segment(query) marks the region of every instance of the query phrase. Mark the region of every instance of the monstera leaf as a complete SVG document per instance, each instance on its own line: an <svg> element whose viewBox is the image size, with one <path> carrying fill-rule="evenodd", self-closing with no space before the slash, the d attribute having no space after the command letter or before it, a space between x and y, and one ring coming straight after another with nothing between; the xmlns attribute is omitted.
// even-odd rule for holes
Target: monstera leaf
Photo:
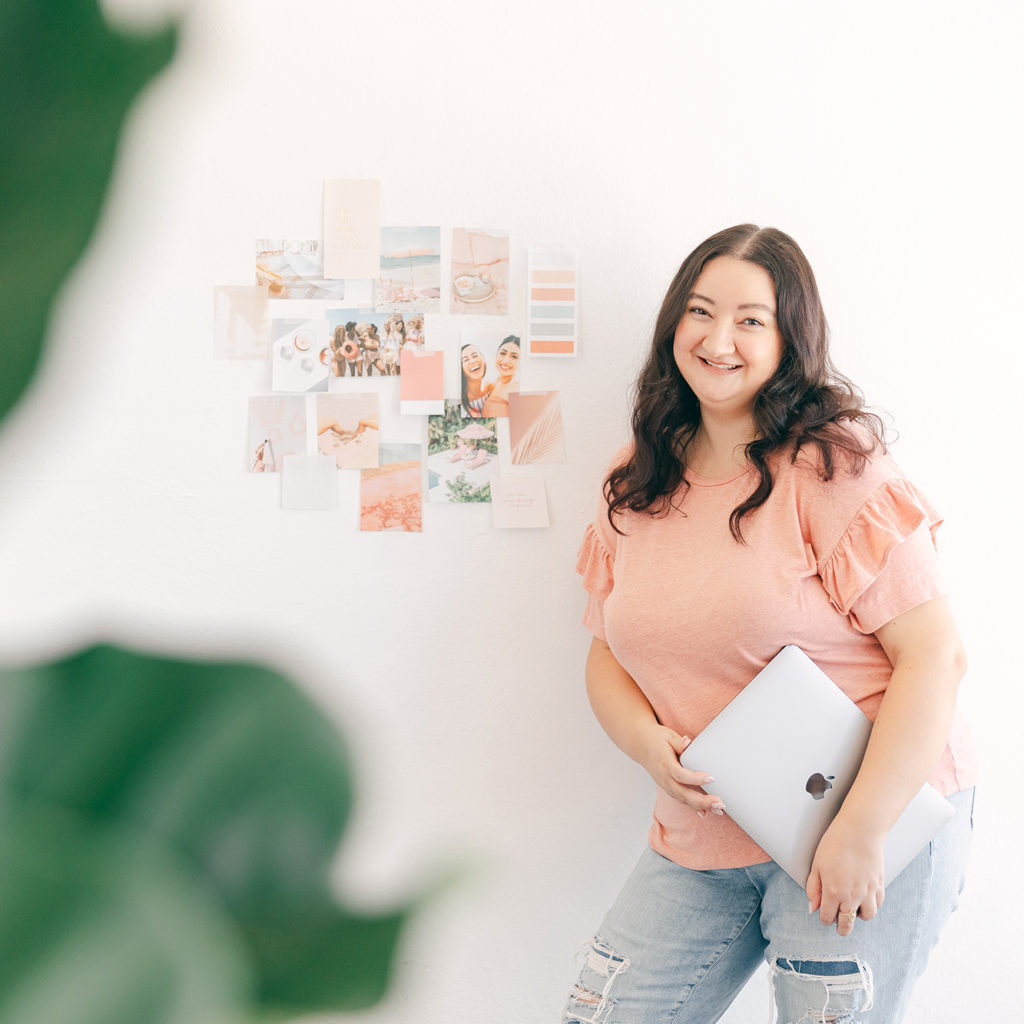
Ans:
<svg viewBox="0 0 1024 1024"><path fill-rule="evenodd" d="M0 672L0 1024L232 1024L368 1006L381 997L406 909L375 915L348 912L332 898L327 870L346 823L351 797L349 767L338 735L286 679L258 665L195 663L98 647L53 664ZM4 0L0 13L0 419L15 404L35 370L56 290L89 241L105 195L123 119L136 94L172 57L176 34L172 29L150 38L129 38L110 32L94 0Z"/></svg>
<svg viewBox="0 0 1024 1024"><path fill-rule="evenodd" d="M350 770L336 732L284 677L256 665L175 661L98 646L61 662L0 673L0 1024L221 1024L236 1020L273 1020L319 1010L362 1008L381 998L405 910L373 915L345 911L328 889L328 871L351 809Z"/></svg>
<svg viewBox="0 0 1024 1024"><path fill-rule="evenodd" d="M126 113L139 90L171 60L176 34L170 29L149 38L127 37L110 32L94 0L5 0L0 6L0 311L0 419L13 406L34 372L43 342L50 304L61 281L85 248L95 226L113 166L119 133Z"/></svg>

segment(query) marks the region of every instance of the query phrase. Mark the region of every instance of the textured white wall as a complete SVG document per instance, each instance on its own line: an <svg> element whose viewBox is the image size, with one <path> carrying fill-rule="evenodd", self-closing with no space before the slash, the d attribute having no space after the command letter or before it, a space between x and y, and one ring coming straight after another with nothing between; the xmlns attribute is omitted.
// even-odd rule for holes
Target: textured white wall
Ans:
<svg viewBox="0 0 1024 1024"><path fill-rule="evenodd" d="M747 219L784 228L802 243L818 273L841 365L900 426L897 457L947 514L943 545L973 668L965 689L986 761L971 887L916 997L911 1024L1009 1016L1010 952L1018 943L1012 838L1019 838L1019 599L1017 400L1021 370L1020 162L1014 126L1022 86L1018 46L1024 22L1018 3L880 3L519 0L515 3L220 0L190 5L121 0L109 10L138 22L178 10L185 23L178 61L143 97L132 117L102 231L61 301L43 374L0 438L0 658L42 657L100 637L172 651L264 656L289 670L346 730L361 772L359 813L338 861L338 883L352 899L385 903L454 864L466 869L461 883L432 905L409 933L389 1001L357 1020L441 1024L556 1020L578 945L591 933L643 843L652 795L645 777L610 745L591 718L582 690L582 599L571 565L606 459L625 435L625 398L663 291L683 255L712 230ZM241 473L248 396L265 389L263 369L211 360L212 286L248 282L256 236L317 237L324 177L380 177L385 222L509 227L515 256L546 240L580 248L582 280L580 357L527 364L526 381L563 390L569 463L545 469L553 524L547 531L493 531L487 507L427 508L423 535L360 535L349 488L337 514L280 512L276 480ZM756 979L724 1020L730 1024L762 1017L766 982ZM433 339L454 347L456 327L445 317ZM404 423L384 432L403 440L421 428ZM521 325L522 271L511 314Z"/></svg>

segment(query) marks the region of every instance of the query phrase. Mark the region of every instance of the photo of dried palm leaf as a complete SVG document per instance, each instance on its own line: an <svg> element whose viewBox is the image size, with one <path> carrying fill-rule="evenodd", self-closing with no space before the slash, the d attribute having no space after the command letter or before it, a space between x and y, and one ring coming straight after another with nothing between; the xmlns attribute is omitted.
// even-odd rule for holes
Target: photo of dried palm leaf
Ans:
<svg viewBox="0 0 1024 1024"><path fill-rule="evenodd" d="M564 433L559 391L511 394L509 410L510 440L512 452L512 464L565 463Z"/></svg>

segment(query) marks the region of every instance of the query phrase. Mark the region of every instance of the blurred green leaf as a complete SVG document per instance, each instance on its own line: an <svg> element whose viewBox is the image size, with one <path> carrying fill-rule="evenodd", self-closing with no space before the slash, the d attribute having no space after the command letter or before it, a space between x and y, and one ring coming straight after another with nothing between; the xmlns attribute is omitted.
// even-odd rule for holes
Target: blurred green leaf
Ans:
<svg viewBox="0 0 1024 1024"><path fill-rule="evenodd" d="M159 843L146 843L139 834L53 811L22 808L18 814L5 814L0 822L0 1021L7 1024L235 1024L253 989L251 971L242 939L223 910L198 886L193 876Z"/></svg>
<svg viewBox="0 0 1024 1024"><path fill-rule="evenodd" d="M44 338L50 305L57 288L85 248L95 226L112 171L119 136L126 113L141 88L168 64L174 52L176 33L171 27L149 38L124 36L109 31L95 0L5 0L0 6L0 311L3 334L0 380L0 419L13 406L35 372Z"/></svg>
<svg viewBox="0 0 1024 1024"><path fill-rule="evenodd" d="M327 875L351 808L350 770L339 737L322 715L283 677L258 665L193 663L98 646L57 663L0 672L0 845L8 878L37 878L34 884L0 889L0 1024L22 1023L11 1007L43 965L64 969L61 950L100 930L112 948L131 951L126 961L113 956L106 964L106 985L148 1005L143 1014L60 1017L60 1024L170 1023L181 996L167 978L184 974L176 939L160 952L138 895L148 883L154 908L172 903L177 892L182 922L188 906L203 906L190 930L231 937L206 957L188 959L191 989L220 999L247 978L247 1005L264 1019L317 1011L365 1008L382 997L405 909L376 916L346 911L332 898ZM47 984L62 989L81 966L71 964L71 978L51 977Z"/></svg>
<svg viewBox="0 0 1024 1024"><path fill-rule="evenodd" d="M365 1008L382 996L405 909L378 915L353 913L335 904L327 873L351 809L350 771L338 735L286 679L258 665L186 663L100 646L54 664L0 671L0 1024L218 1024L278 1020L308 1012ZM91 238L107 190L124 118L136 95L172 58L177 37L174 28L144 39L111 33L94 0L5 0L0 6L0 316L4 331L0 367L0 419L12 408L36 371L53 296Z"/></svg>

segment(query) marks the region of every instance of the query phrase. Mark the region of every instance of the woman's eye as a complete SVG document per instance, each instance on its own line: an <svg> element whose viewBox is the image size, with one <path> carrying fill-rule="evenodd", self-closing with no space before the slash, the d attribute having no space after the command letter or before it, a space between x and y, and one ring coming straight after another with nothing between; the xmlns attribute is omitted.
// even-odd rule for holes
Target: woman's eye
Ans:
<svg viewBox="0 0 1024 1024"><path fill-rule="evenodd" d="M702 307L694 306L689 308L689 312L698 316L707 316L708 314L706 310Z"/></svg>
<svg viewBox="0 0 1024 1024"><path fill-rule="evenodd" d="M760 321L755 318L749 317L743 321L744 325L749 326L756 326L761 327L765 325Z"/></svg>

